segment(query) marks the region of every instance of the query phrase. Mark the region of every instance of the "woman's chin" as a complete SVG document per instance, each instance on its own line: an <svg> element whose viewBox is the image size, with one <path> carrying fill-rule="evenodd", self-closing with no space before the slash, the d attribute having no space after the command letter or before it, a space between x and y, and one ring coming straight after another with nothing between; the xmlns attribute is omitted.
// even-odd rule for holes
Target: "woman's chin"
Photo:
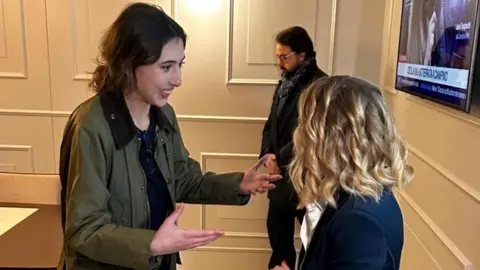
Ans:
<svg viewBox="0 0 480 270"><path fill-rule="evenodd" d="M158 107L163 107L167 105L168 103L168 99L159 99L158 101L157 99L153 105L157 106Z"/></svg>

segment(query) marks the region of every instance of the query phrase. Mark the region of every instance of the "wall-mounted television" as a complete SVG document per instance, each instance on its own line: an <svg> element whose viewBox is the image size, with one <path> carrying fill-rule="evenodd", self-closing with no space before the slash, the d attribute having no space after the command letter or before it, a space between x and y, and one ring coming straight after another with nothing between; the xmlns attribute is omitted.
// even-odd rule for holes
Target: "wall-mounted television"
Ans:
<svg viewBox="0 0 480 270"><path fill-rule="evenodd" d="M479 20L478 16L479 0L403 0L395 86L398 90L458 109L466 112L470 112L472 90L474 86L473 80L475 67L480 64L476 60Z"/></svg>

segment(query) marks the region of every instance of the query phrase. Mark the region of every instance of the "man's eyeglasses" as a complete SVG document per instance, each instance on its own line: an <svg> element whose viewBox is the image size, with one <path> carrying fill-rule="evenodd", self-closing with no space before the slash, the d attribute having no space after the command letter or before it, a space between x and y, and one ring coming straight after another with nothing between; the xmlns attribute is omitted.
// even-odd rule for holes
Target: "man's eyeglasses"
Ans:
<svg viewBox="0 0 480 270"><path fill-rule="evenodd" d="M295 52L291 52L291 53L284 55L286 54L282 55L277 55L277 57L280 61L284 62L291 56L295 54Z"/></svg>

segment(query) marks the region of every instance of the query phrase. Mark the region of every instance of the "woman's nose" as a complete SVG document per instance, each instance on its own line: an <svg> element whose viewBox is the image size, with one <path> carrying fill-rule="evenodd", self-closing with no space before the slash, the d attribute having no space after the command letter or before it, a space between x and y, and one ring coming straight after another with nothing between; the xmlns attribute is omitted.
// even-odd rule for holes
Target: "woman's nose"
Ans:
<svg viewBox="0 0 480 270"><path fill-rule="evenodd" d="M175 72L177 73L171 77L170 82L174 87L178 87L181 86L182 80L181 75L181 71L177 71L179 72Z"/></svg>

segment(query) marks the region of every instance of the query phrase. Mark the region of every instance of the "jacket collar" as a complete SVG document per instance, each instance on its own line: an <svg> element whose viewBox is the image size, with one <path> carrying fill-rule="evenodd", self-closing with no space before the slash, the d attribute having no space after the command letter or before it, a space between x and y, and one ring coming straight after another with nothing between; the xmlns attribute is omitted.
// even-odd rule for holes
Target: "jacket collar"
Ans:
<svg viewBox="0 0 480 270"><path fill-rule="evenodd" d="M104 116L109 126L117 148L120 149L126 146L136 135L138 130L134 123L127 106L123 94L118 91L107 91L104 93L99 93L100 101ZM172 120L166 117L161 108L152 105L150 114L153 114L156 124L160 130L164 130L170 133L176 131L172 124Z"/></svg>

